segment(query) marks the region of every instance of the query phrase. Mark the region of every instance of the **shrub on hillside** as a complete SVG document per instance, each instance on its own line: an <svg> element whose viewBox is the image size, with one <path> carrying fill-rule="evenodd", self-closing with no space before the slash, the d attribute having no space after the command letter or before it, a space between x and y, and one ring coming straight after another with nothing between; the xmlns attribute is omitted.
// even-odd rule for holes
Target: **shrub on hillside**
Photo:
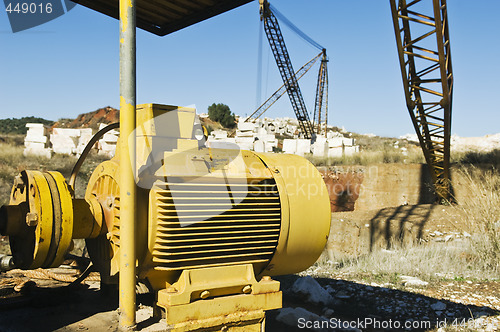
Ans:
<svg viewBox="0 0 500 332"><path fill-rule="evenodd" d="M221 103L216 104L214 103L208 107L208 113L209 117L212 121L219 122L223 127L228 128L233 128L235 125L235 117L234 113L231 113L229 106Z"/></svg>
<svg viewBox="0 0 500 332"><path fill-rule="evenodd" d="M21 134L25 135L27 132L26 123L41 123L50 126L55 122L41 118L31 116L29 117L16 118L0 119L0 134Z"/></svg>

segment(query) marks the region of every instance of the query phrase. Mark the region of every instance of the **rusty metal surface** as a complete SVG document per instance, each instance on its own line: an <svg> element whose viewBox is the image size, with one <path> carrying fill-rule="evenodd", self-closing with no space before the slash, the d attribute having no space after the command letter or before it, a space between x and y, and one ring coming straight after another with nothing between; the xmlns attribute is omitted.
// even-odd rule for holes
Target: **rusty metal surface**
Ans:
<svg viewBox="0 0 500 332"><path fill-rule="evenodd" d="M157 35L162 36L171 33L233 9L252 1L250 0L170 0L166 1L156 0L137 0L136 4L137 18L137 27L141 28ZM104 14L112 17L118 19L118 0L73 0L77 3Z"/></svg>
<svg viewBox="0 0 500 332"><path fill-rule="evenodd" d="M416 0L408 3L404 0L390 0L392 14L407 106L432 176L437 197L441 200L450 198L450 184L449 167L453 80L446 0Z"/></svg>

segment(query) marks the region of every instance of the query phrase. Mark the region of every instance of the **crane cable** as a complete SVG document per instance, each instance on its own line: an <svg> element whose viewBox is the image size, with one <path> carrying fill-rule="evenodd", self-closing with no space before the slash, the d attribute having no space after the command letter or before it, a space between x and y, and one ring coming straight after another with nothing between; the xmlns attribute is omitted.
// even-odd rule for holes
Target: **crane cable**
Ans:
<svg viewBox="0 0 500 332"><path fill-rule="evenodd" d="M286 25L294 32L305 41L309 43L312 46L318 49L319 50L323 50L324 48L323 46L314 40L302 31L289 20L273 6L269 3L269 7L276 17Z"/></svg>
<svg viewBox="0 0 500 332"><path fill-rule="evenodd" d="M256 104L255 108L259 108L257 107L261 104L262 82L262 60L263 38L263 25L259 23L259 30L258 51L257 58L258 56L257 63L257 70L256 91Z"/></svg>

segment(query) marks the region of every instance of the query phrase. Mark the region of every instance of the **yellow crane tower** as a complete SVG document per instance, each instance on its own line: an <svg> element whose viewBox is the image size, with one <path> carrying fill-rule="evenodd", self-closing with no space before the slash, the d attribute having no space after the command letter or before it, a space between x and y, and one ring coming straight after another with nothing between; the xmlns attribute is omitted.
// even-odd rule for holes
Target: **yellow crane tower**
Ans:
<svg viewBox="0 0 500 332"><path fill-rule="evenodd" d="M453 85L453 80L446 0L434 0L430 1L416 0L408 2L404 0L390 0L392 14L407 106L409 112L433 180L435 192L438 200L442 202L450 200L450 141Z"/></svg>

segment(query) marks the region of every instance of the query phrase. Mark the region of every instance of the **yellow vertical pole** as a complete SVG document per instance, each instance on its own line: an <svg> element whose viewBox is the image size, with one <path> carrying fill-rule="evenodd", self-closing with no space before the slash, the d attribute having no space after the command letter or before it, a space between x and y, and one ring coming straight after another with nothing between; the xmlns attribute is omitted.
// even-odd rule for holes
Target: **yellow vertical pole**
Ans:
<svg viewBox="0 0 500 332"><path fill-rule="evenodd" d="M120 322L121 328L133 328L136 323L136 296L135 292L136 280L136 243L135 239L136 217L136 187L134 177L135 170L136 144L135 137L136 115L136 14L135 0L119 0L120 13L120 143L119 147L120 167L120 259L119 286Z"/></svg>

